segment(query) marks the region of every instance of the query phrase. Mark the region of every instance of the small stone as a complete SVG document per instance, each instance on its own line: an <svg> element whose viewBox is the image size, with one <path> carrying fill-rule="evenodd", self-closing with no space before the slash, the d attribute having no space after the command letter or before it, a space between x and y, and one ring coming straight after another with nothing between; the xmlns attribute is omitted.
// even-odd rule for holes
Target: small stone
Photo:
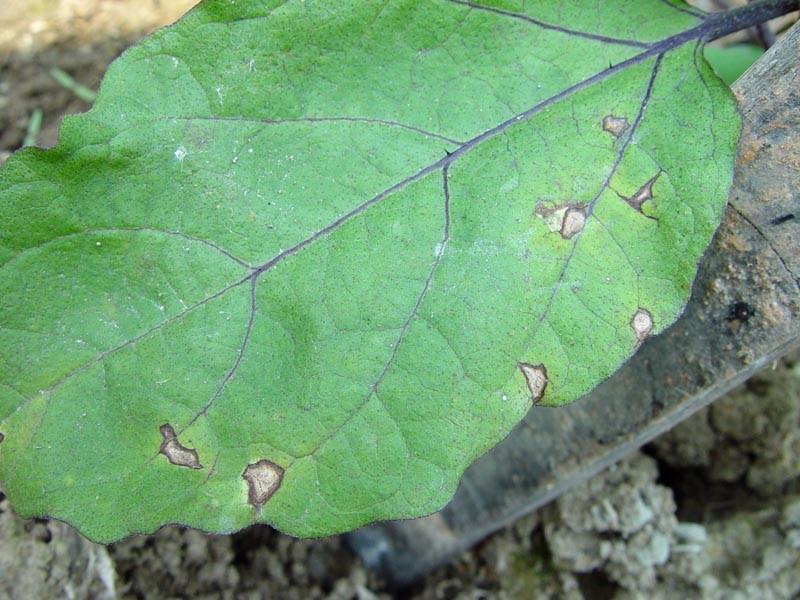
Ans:
<svg viewBox="0 0 800 600"><path fill-rule="evenodd" d="M708 538L707 530L700 524L684 522L679 522L674 531L675 536L679 541L692 544L704 544Z"/></svg>

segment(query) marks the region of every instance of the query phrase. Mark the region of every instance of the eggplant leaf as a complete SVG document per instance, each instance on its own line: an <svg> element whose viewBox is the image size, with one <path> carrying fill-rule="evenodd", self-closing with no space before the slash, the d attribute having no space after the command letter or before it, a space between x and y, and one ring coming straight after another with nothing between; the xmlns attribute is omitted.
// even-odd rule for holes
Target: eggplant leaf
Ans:
<svg viewBox="0 0 800 600"><path fill-rule="evenodd" d="M296 536L323 536L374 521L418 516L437 510L450 499L466 466L506 436L535 402L556 406L575 400L613 373L645 339L672 324L687 300L699 260L720 221L732 175L739 122L734 100L701 56L705 16L673 0L517 1L206 0L180 21L129 50L111 66L92 111L65 119L60 142L53 150L26 149L11 157L0 174L0 482L18 512L66 520L94 540L109 541L174 522L223 533L262 521Z"/></svg>

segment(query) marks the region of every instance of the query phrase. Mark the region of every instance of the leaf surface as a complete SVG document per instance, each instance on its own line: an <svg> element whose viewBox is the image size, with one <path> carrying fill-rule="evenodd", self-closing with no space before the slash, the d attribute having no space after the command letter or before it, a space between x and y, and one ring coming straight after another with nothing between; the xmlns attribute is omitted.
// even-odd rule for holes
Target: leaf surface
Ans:
<svg viewBox="0 0 800 600"><path fill-rule="evenodd" d="M721 218L731 177L739 122L732 97L702 59L702 16L671 0L610 0L606 2L396 0L385 2L207 0L180 21L131 49L111 66L93 110L65 120L56 149L19 151L0 171L0 456L0 481L19 513L64 519L95 540L108 541L173 522L225 533L261 521L298 536L325 536L373 521L430 514L449 500L466 466L505 436L535 401L554 406L573 401L615 371L647 337L672 324L686 302L699 259Z"/></svg>

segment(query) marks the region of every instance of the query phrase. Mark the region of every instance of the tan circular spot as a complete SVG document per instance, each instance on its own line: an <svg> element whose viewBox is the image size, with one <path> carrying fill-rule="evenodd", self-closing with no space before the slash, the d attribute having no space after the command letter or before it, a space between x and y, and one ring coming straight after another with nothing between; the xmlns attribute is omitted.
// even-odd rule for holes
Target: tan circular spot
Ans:
<svg viewBox="0 0 800 600"><path fill-rule="evenodd" d="M642 341L649 336L653 328L654 323L650 312L643 308L639 308L631 320L631 326L635 333L638 340Z"/></svg>
<svg viewBox="0 0 800 600"><path fill-rule="evenodd" d="M284 473L284 469L268 460L263 459L254 463L248 464L241 476L248 482L248 501L254 508L260 508L277 491L281 484Z"/></svg>
<svg viewBox="0 0 800 600"><path fill-rule="evenodd" d="M582 230L586 222L586 215L584 209L571 207L565 211L560 231L561 235L566 239L570 239Z"/></svg>

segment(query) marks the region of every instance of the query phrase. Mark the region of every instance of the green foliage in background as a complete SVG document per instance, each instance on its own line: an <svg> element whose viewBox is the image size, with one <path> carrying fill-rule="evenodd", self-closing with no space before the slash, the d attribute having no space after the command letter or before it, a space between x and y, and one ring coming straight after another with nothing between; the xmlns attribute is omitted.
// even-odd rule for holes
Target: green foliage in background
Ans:
<svg viewBox="0 0 800 600"><path fill-rule="evenodd" d="M508 434L535 401L554 406L573 401L613 373L645 339L673 323L687 300L699 259L720 220L731 180L739 121L731 95L706 64L695 31L703 16L668 0L587 2L487 0L478 6L456 1L206 0L180 22L151 36L112 64L92 111L66 120L56 149L19 151L0 171L0 480L18 513L64 519L95 540L107 541L175 522L224 533L261 521L298 536L325 536L373 521L429 514L449 501L466 466Z"/></svg>
<svg viewBox="0 0 800 600"><path fill-rule="evenodd" d="M747 43L739 43L723 47L706 47L704 53L706 58L720 78L729 85L735 81L764 53L764 49L755 44Z"/></svg>

